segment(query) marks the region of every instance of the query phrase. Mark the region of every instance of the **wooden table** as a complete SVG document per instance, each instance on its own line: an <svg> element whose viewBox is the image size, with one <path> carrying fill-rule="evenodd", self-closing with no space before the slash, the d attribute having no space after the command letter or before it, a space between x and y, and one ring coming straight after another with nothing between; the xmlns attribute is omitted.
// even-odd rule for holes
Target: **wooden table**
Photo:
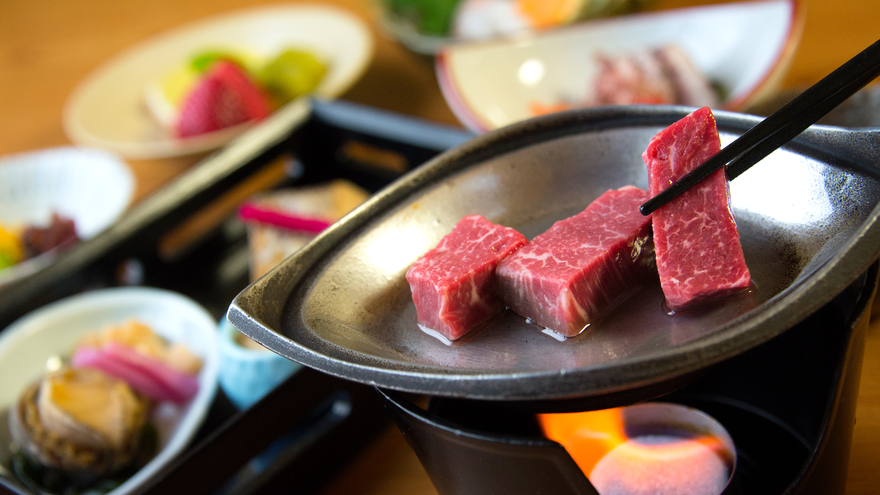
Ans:
<svg viewBox="0 0 880 495"><path fill-rule="evenodd" d="M242 0L186 1L182 0L3 0L0 4L0 155L70 143L60 125L63 103L78 82L101 63L143 39L171 28L206 16L256 4ZM459 124L441 97L430 59L409 52L377 30L370 0L334 0L326 2L346 7L367 21L374 30L376 49L372 64L359 82L342 97L347 100L447 124ZM813 83L877 39L878 28L873 0L802 0L806 15L803 37L783 86L798 89ZM352 493L372 494L403 493L419 495L436 493L419 462L395 429L391 431L325 490L325 495ZM875 494L880 483L880 471L874 464L880 448L880 323L869 330L849 472L848 494ZM200 157L183 157L163 160L132 160L128 162L137 178L136 202L195 164ZM709 0L658 0L653 8L660 9L713 3Z"/></svg>

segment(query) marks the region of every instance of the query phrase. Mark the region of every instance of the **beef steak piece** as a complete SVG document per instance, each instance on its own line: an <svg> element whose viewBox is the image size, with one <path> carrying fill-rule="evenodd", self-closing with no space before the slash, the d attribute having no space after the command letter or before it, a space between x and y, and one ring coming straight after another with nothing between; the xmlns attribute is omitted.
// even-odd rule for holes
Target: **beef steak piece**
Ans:
<svg viewBox="0 0 880 495"><path fill-rule="evenodd" d="M750 286L750 276L744 257L737 228L729 202L729 187L725 171L721 169L653 213L653 227L658 271L663 291L670 309L676 310L701 302L744 290ZM695 111L657 134L642 155L647 166L651 196L657 194L720 151L721 146L714 116L708 106Z"/></svg>
<svg viewBox="0 0 880 495"><path fill-rule="evenodd" d="M496 271L500 291L507 305L519 314L565 337L576 336L590 324L639 288L647 277L654 273L654 251L651 236L651 217L640 215L639 206L651 196L648 192L631 185L620 189L607 191L577 215L560 221L502 262Z"/></svg>
<svg viewBox="0 0 880 495"><path fill-rule="evenodd" d="M468 215L461 219L454 227L451 233L445 236L438 245L413 264L406 273L406 278L410 285L420 327L428 333L436 336L432 331L451 341L459 338L504 309L501 299L496 295L493 284L497 263L528 242L526 238L514 229L495 224L478 215Z"/></svg>

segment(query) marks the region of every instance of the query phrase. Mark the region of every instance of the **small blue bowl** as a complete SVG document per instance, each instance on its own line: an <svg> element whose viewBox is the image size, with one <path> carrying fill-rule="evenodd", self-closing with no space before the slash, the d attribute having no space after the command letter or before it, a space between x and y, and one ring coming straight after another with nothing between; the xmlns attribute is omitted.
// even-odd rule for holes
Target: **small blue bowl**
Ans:
<svg viewBox="0 0 880 495"><path fill-rule="evenodd" d="M292 374L301 368L301 365L268 350L246 348L237 342L238 330L224 317L220 324L219 333L220 369L218 379L221 389L238 409L246 409L258 401Z"/></svg>

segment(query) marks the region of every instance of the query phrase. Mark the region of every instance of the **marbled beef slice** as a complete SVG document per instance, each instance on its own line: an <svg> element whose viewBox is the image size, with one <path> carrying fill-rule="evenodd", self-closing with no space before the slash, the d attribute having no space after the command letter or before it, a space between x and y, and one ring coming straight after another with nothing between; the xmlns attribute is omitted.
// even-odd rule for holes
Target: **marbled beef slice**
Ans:
<svg viewBox="0 0 880 495"><path fill-rule="evenodd" d="M658 270L663 291L670 309L677 310L704 301L722 297L748 288L751 282L734 217L730 207L728 182L725 172L722 168L653 213L653 228ZM695 111L657 134L652 140L643 155L648 171L650 191L653 197L721 150L721 144L714 117L708 106Z"/></svg>
<svg viewBox="0 0 880 495"><path fill-rule="evenodd" d="M565 337L575 336L643 285L646 278L654 274L654 252L651 240L651 217L640 215L639 206L650 197L649 192L627 185L619 190L607 191L580 213L572 217L559 221L501 263L496 272L500 291L506 303L517 313Z"/></svg>
<svg viewBox="0 0 880 495"><path fill-rule="evenodd" d="M417 313L418 324L428 333L432 331L451 341L459 338L504 309L501 299L495 293L493 281L498 263L527 242L526 238L514 229L495 224L478 215L468 215L461 219L436 247L427 253L409 268L405 276L409 283Z"/></svg>

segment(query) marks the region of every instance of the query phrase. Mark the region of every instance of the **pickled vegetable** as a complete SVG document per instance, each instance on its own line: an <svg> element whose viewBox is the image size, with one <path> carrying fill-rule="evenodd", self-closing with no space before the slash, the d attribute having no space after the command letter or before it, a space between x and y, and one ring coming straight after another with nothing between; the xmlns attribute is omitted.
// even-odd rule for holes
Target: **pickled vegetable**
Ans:
<svg viewBox="0 0 880 495"><path fill-rule="evenodd" d="M17 236L10 231L0 226L0 269L16 264L22 260L23 252L20 240Z"/></svg>
<svg viewBox="0 0 880 495"><path fill-rule="evenodd" d="M276 104L281 105L310 92L316 88L323 78L327 71L326 65L314 54L305 50L293 49L287 49L265 64L256 76L262 85L276 101Z"/></svg>

